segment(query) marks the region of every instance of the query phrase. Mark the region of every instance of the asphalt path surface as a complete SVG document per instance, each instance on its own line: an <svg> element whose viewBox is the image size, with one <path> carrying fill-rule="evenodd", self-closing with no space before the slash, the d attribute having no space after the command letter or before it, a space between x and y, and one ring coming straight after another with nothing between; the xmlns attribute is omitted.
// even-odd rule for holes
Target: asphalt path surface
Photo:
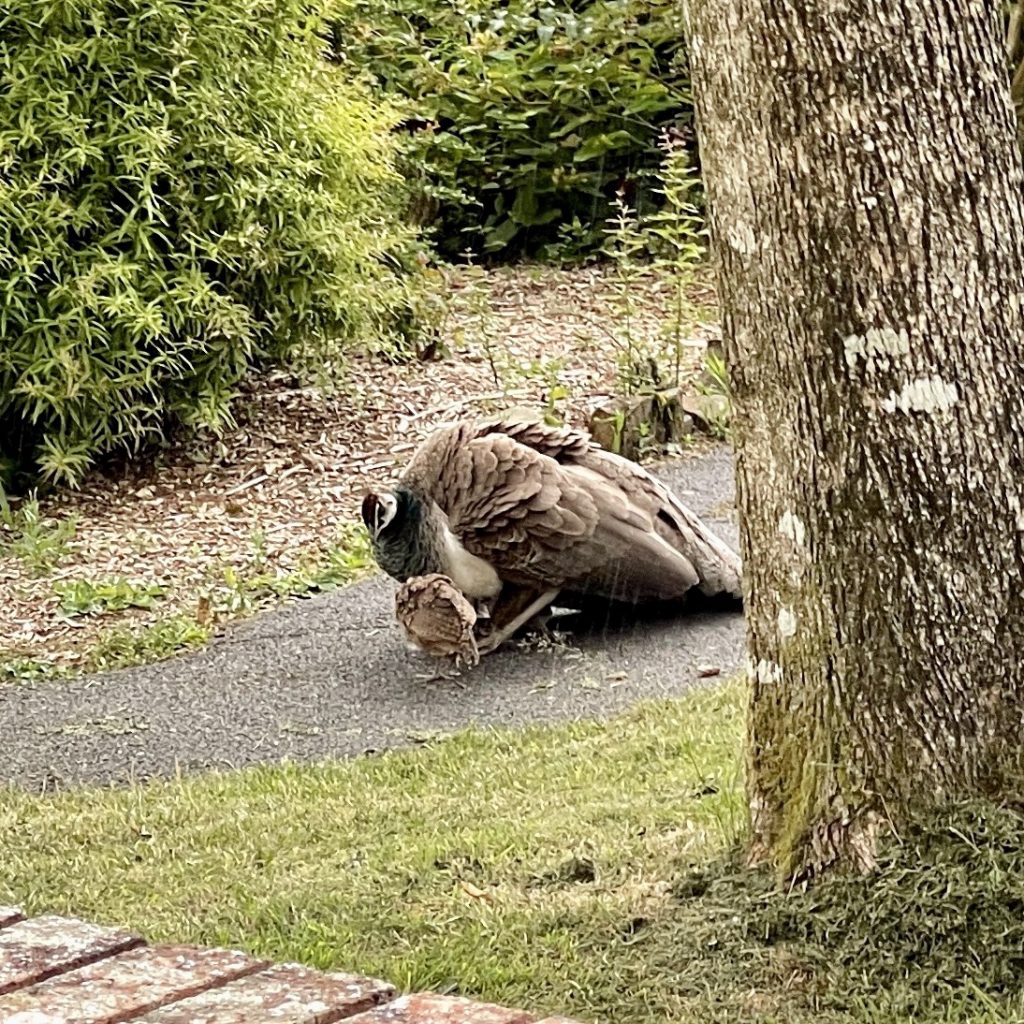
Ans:
<svg viewBox="0 0 1024 1024"><path fill-rule="evenodd" d="M735 609L692 610L666 617L613 621L603 614L555 621L561 639L510 644L455 678L436 678L439 663L407 649L393 617L394 582L381 577L332 593L290 603L235 625L205 650L156 664L75 679L0 686L0 779L33 790L111 783L284 760L306 761L351 756L415 743L470 725L504 727L610 716L642 700L678 695L715 679L706 672L718 668L721 678L738 669L744 655L743 615ZM656 472L733 546L737 543L731 458L725 448L666 465Z"/></svg>

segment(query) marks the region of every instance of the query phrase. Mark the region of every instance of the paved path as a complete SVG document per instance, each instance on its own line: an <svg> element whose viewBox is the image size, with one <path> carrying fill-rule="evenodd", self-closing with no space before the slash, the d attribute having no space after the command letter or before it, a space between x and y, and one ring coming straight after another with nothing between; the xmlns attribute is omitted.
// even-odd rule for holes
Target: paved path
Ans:
<svg viewBox="0 0 1024 1024"><path fill-rule="evenodd" d="M698 683L698 667L712 664L728 674L739 666L743 653L743 617L736 611L691 613L668 620L615 625L598 622L570 638L571 646L501 650L458 679L424 682L437 663L406 650L392 616L393 583L381 578L310 600L296 601L237 625L206 650L158 664L72 680L0 687L0 778L31 789L87 783L116 783L185 771L226 768L287 758L302 760L353 755L422 741L426 736L472 724L506 726L610 715L640 700L679 694ZM731 543L736 543L731 460L724 450L677 462L660 473L679 495Z"/></svg>

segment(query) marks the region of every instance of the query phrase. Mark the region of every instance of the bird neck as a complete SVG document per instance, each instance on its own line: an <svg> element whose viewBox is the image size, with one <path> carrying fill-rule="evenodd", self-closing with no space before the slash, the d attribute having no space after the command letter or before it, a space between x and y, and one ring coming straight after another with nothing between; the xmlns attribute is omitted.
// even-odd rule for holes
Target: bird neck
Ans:
<svg viewBox="0 0 1024 1024"><path fill-rule="evenodd" d="M395 535L377 539L374 545L376 559L383 570L395 579L403 582L409 578L443 571L446 527L445 518L439 507L431 500L410 493L403 496L404 516L402 527Z"/></svg>

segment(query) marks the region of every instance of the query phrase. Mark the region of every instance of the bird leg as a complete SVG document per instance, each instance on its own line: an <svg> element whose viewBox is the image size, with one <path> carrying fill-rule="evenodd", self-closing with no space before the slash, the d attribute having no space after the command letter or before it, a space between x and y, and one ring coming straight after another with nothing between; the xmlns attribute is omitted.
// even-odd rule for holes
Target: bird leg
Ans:
<svg viewBox="0 0 1024 1024"><path fill-rule="evenodd" d="M480 653L475 637L471 634L464 649L455 653L453 657L456 670L460 670L464 668L473 668L479 663L480 657Z"/></svg>
<svg viewBox="0 0 1024 1024"><path fill-rule="evenodd" d="M517 618L524 609L533 602L538 595L538 591L531 587L505 582L498 594L493 597L477 600L474 604L477 615L474 631L474 635L478 644L492 633L503 630L505 626Z"/></svg>
<svg viewBox="0 0 1024 1024"><path fill-rule="evenodd" d="M552 603L560 593L560 589L552 589L538 594L534 590L523 588L515 592L507 602L498 602L491 610L491 629L477 641L477 647L480 655L491 653L514 634L519 629Z"/></svg>

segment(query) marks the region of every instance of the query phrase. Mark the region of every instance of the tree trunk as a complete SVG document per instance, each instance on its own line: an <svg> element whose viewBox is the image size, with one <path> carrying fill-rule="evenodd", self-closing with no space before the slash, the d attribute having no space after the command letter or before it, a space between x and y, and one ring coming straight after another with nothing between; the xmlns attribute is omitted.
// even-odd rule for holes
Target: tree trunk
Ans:
<svg viewBox="0 0 1024 1024"><path fill-rule="evenodd" d="M1024 613L1021 576L1024 521L1022 306L1024 263L1021 167L1007 82L998 5L976 0L690 0L687 14L703 168L719 270L725 341L735 403L734 423L751 669L747 781L754 857L770 859L788 876L813 874L833 865L871 866L879 829L896 826L914 809L967 794L1000 793L1019 770L1024 739Z"/></svg>

